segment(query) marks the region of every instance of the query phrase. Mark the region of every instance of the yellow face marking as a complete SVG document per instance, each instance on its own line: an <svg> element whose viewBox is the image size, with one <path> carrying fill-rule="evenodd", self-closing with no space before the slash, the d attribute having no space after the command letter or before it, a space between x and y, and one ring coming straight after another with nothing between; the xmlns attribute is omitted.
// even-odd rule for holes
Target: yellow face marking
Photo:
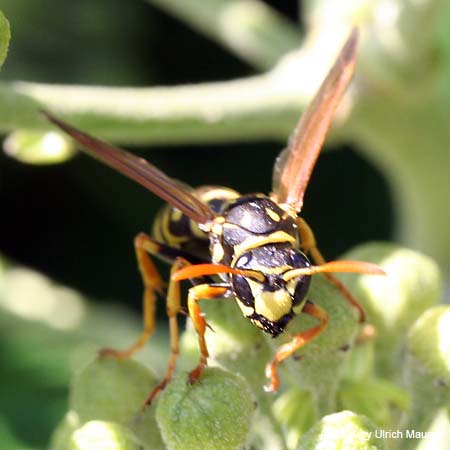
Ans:
<svg viewBox="0 0 450 450"><path fill-rule="evenodd" d="M234 247L234 255L233 262L237 260L242 254L249 250L265 245L272 243L287 242L294 243L297 241L294 237L283 231L277 231L267 236L252 236L246 239L240 244Z"/></svg>
<svg viewBox="0 0 450 450"><path fill-rule="evenodd" d="M255 300L254 307L255 312L272 321L277 321L290 312L292 308L292 299L288 291L281 289L272 292L264 291L262 285L250 279L247 279Z"/></svg>
<svg viewBox="0 0 450 450"><path fill-rule="evenodd" d="M254 308L250 306L248 306L244 304L238 299L236 299L237 303L240 308L242 312L245 317L251 316L254 312Z"/></svg>
<svg viewBox="0 0 450 450"><path fill-rule="evenodd" d="M292 279L286 283L286 287L288 291L289 291L292 296L294 296L295 292L298 282L298 280L294 279Z"/></svg>
<svg viewBox="0 0 450 450"><path fill-rule="evenodd" d="M306 301L306 297L302 302L293 308L294 313L296 314L300 314L302 311L307 300Z"/></svg>
<svg viewBox="0 0 450 450"><path fill-rule="evenodd" d="M265 208L265 211L266 213L273 221L278 222L280 221L280 217L276 212L269 208Z"/></svg>
<svg viewBox="0 0 450 450"><path fill-rule="evenodd" d="M276 322L291 311L292 307L292 299L289 293L285 289L280 289L272 292L266 291L262 291L259 295L255 297L255 312L270 320Z"/></svg>

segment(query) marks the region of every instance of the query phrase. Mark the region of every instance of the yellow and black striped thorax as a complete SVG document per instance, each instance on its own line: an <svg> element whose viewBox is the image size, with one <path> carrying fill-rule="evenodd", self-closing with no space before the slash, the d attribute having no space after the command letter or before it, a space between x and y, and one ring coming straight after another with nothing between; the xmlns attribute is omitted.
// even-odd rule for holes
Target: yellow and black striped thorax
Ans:
<svg viewBox="0 0 450 450"><path fill-rule="evenodd" d="M229 203L220 216L216 218L210 232L210 248L213 262L227 265L234 268L252 271L255 277L225 274L221 277L231 284L237 302L245 317L249 318L254 324L275 337L282 332L289 321L303 309L310 282L310 276L301 276L284 282L283 274L290 270L310 266L308 259L299 249L299 235L295 218L263 194L255 194L240 197Z"/></svg>

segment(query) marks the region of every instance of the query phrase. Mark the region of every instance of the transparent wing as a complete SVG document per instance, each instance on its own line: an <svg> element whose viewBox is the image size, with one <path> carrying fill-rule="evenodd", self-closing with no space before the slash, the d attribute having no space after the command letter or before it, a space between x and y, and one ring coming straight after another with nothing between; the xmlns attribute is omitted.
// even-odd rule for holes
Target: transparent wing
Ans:
<svg viewBox="0 0 450 450"><path fill-rule="evenodd" d="M290 205L298 212L302 209L304 193L333 117L335 110L353 75L355 63L358 32L354 29L341 50L333 66L328 73L319 90L306 110L302 115L298 124L291 137L287 148L282 151L275 162L273 174L273 194L278 203L285 203Z"/></svg>
<svg viewBox="0 0 450 450"><path fill-rule="evenodd" d="M170 178L161 171L144 159L134 155L91 136L75 128L52 115L47 112L43 111L48 120L60 128L72 137L84 147L82 150L103 163L111 167L140 184L155 194L159 197L180 210L189 217L198 223L203 224L213 219L215 215L209 207L193 195L178 182Z"/></svg>

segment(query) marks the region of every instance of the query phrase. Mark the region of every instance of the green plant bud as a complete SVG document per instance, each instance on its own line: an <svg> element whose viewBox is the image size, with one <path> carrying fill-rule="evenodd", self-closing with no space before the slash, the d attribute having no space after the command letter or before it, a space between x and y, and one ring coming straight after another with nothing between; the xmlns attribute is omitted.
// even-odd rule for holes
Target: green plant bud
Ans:
<svg viewBox="0 0 450 450"><path fill-rule="evenodd" d="M202 302L201 305L211 329L207 329L206 336L210 356L209 360L210 364L217 365L233 373L243 376L247 381L257 403L256 417L252 424L251 434L252 438L252 446L258 449L283 449L284 445L281 428L272 411L273 397L264 391L264 386L267 382L265 375L265 367L268 361L272 358L273 352L265 338L264 333L245 318L235 302L231 300L220 302ZM199 353L197 336L190 320L182 337L182 355L189 353L191 361L189 368L193 368L198 361Z"/></svg>
<svg viewBox="0 0 450 450"><path fill-rule="evenodd" d="M4 15L0 10L0 69L3 64L5 60L7 55L10 38L11 36L9 23Z"/></svg>
<svg viewBox="0 0 450 450"><path fill-rule="evenodd" d="M69 159L74 155L75 151L74 147L70 140L60 133L55 131L49 131L45 132L30 130L16 130L9 135L4 142L4 149L7 154L12 157L23 163L39 165L52 164L58 164L64 162Z"/></svg>
<svg viewBox="0 0 450 450"><path fill-rule="evenodd" d="M381 439L375 436L375 427L369 419L349 411L344 411L333 414L324 417L303 436L297 450L382 450L384 445Z"/></svg>
<svg viewBox="0 0 450 450"><path fill-rule="evenodd" d="M407 346L407 354L404 372L407 386L411 392L411 409L404 415L402 423L404 429L420 433L427 432L430 425L439 409L450 404L450 306L444 305L434 307L425 312L416 322L409 332ZM405 440L401 449L407 449L414 448L412 440Z"/></svg>
<svg viewBox="0 0 450 450"><path fill-rule="evenodd" d="M73 411L68 411L62 420L57 426L53 432L51 437L49 446L49 450L67 450L69 446L69 442L71 437L73 433L80 425L80 421L78 415Z"/></svg>
<svg viewBox="0 0 450 450"><path fill-rule="evenodd" d="M407 384L413 394L413 408L422 408L424 403L429 409L450 404L450 305L432 307L419 318L409 332L407 347L407 356L404 371Z"/></svg>
<svg viewBox="0 0 450 450"><path fill-rule="evenodd" d="M437 388L446 387L447 396L441 400L450 402L450 306L446 305L441 305L429 309L417 320L409 332L407 345L408 355L408 366L413 370L419 372L421 377L426 377L432 385L436 385Z"/></svg>
<svg viewBox="0 0 450 450"><path fill-rule="evenodd" d="M342 257L346 259L361 260L375 263L381 266L386 272L388 276L375 276L371 275L357 276L349 274L338 275L354 295L364 306L368 315L368 322L374 325L376 329L376 351L377 367L382 374L391 375L401 360L399 353L407 331L413 322L429 307L433 305L439 300L442 291L440 271L433 260L417 252L387 243L368 243L356 247Z"/></svg>
<svg viewBox="0 0 450 450"><path fill-rule="evenodd" d="M101 420L117 422L128 425L142 410L146 399L156 384L155 377L146 367L131 359L120 360L115 358L105 357L96 359L78 373L73 380L70 393L70 406L79 416L82 423L92 420Z"/></svg>
<svg viewBox="0 0 450 450"><path fill-rule="evenodd" d="M199 381L192 385L188 383L186 374L181 374L173 380L161 394L157 405L156 418L166 446L170 450L184 450L189 449L204 450L223 450L240 449L244 447L255 407L249 387L243 378L217 368L207 368Z"/></svg>
<svg viewBox="0 0 450 450"><path fill-rule="evenodd" d="M144 450L143 446L130 430L122 425L111 422L101 421L90 421L74 432L71 436L67 450Z"/></svg>
<svg viewBox="0 0 450 450"><path fill-rule="evenodd" d="M336 392L345 367L344 363L348 357L360 328L355 308L349 305L338 289L337 289L322 276L318 275L313 277L312 283L308 298L323 308L329 316L329 323L322 333L296 352L295 356L287 359L285 365L288 371L289 379L300 387L311 391L318 418L335 410L336 404ZM288 335L270 341L273 346L274 350L288 340L290 334L294 334L308 329L318 324L318 321L305 314L299 314L288 328Z"/></svg>

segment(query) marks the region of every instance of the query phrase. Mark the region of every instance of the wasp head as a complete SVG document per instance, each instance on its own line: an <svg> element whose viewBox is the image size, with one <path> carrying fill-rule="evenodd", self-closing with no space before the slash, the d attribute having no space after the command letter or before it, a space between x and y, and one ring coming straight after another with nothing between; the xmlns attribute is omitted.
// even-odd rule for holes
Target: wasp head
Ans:
<svg viewBox="0 0 450 450"><path fill-rule="evenodd" d="M235 267L241 269L253 272L255 276L232 275L232 282L233 290L239 305L244 315L248 318L257 326L274 337L283 332L287 324L296 314L300 313L306 301L306 297L310 284L310 275L302 275L285 281L282 275L291 270L310 266L308 259L301 251L285 244L271 244L252 249L241 255L237 261Z"/></svg>

